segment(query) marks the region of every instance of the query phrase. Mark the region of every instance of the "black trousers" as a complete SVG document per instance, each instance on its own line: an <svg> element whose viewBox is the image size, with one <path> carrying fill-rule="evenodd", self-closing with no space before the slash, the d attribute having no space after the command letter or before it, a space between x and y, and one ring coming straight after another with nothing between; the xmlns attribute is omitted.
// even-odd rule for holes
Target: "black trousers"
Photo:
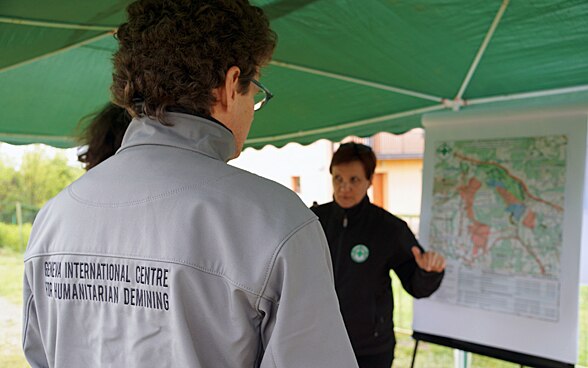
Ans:
<svg viewBox="0 0 588 368"><path fill-rule="evenodd" d="M391 368L394 357L394 350L390 351L373 355L356 356L358 362L359 368Z"/></svg>

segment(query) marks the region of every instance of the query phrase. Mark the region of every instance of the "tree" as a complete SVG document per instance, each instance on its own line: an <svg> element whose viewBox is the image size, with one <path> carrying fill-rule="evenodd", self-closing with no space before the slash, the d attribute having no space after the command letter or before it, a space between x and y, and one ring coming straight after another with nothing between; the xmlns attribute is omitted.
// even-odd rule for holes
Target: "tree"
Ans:
<svg viewBox="0 0 588 368"><path fill-rule="evenodd" d="M13 216L15 212L15 202L19 200L17 177L17 171L12 167L8 166L1 162L0 163L0 188L3 188L0 191L0 222L11 222Z"/></svg>
<svg viewBox="0 0 588 368"><path fill-rule="evenodd" d="M41 146L36 146L33 151L24 154L20 168L16 169L9 164L0 161L0 209L0 222L15 223L16 202L20 202L23 212L23 222L32 222L37 212L47 201L80 176L84 171L80 168L76 168L68 165L66 157L62 154L58 153L52 156L49 151Z"/></svg>
<svg viewBox="0 0 588 368"><path fill-rule="evenodd" d="M58 194L64 188L83 174L82 168L75 168L68 165L66 157L60 152L50 159L47 154L41 147L37 147L36 149L24 155L21 166L18 172L17 179L20 194L20 198L23 203L30 206L42 207L46 201Z"/></svg>

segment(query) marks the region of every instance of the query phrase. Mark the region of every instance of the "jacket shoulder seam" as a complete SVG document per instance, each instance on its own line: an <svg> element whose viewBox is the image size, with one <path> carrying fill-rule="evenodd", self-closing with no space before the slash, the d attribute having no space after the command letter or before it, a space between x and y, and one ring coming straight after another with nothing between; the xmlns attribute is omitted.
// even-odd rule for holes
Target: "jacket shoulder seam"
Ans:
<svg viewBox="0 0 588 368"><path fill-rule="evenodd" d="M317 217L312 217L302 223L285 236L283 240L277 246L268 262L262 287L258 296L258 300L256 303L256 308L259 309L259 305L262 298L274 302L275 304L279 304L279 301L274 300L264 295L266 289L270 279L271 274L274 268L277 257L280 252L286 244L290 238L291 238L299 231L306 226L315 221L319 221L315 218Z"/></svg>
<svg viewBox="0 0 588 368"><path fill-rule="evenodd" d="M124 202L95 202L84 199L76 194L73 189L73 185L71 185L67 188L67 192L71 198L77 202L90 207L107 208L115 208L139 206L144 204L171 197L175 195L198 187L209 186L213 183L227 178L233 176L244 174L240 172L232 172L230 173L210 180L206 180L199 183L187 185L167 191L162 193L137 200Z"/></svg>

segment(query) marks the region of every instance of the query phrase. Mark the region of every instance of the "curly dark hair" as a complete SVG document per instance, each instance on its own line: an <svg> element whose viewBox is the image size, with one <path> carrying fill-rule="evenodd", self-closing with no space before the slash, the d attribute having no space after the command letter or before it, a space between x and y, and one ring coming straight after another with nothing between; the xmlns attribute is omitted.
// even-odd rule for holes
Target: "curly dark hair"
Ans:
<svg viewBox="0 0 588 368"><path fill-rule="evenodd" d="M246 0L140 0L127 6L128 21L120 26L116 34L120 49L115 53L112 91L114 103L124 107L134 116L144 115L153 116L165 124L164 112L169 108L180 108L202 115L210 115L210 110L215 101L211 90L225 83L225 74L231 66L240 67L239 93L248 93L249 83L263 65L268 63L276 46L277 36L269 27L269 22L261 9L252 5Z"/></svg>
<svg viewBox="0 0 588 368"><path fill-rule="evenodd" d="M99 112L95 116L91 121L84 129L80 138L82 144L87 146L87 150L78 156L78 160L85 164L85 169L89 170L116 153L122 142L123 137L128 126L130 124L131 118L127 111L123 108L109 103Z"/></svg>
<svg viewBox="0 0 588 368"><path fill-rule="evenodd" d="M359 143L349 142L340 145L338 149L334 154L330 163L329 172L332 173L332 167L341 164L348 163L354 161L360 161L365 171L366 177L370 181L376 169L377 159L371 147Z"/></svg>

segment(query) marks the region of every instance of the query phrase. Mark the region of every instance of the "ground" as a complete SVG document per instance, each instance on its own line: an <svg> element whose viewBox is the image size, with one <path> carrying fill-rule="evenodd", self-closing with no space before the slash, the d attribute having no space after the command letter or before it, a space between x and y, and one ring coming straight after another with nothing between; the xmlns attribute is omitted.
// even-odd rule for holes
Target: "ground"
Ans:
<svg viewBox="0 0 588 368"><path fill-rule="evenodd" d="M21 344L21 331L22 311L20 306L12 303L3 297L0 297L0 320L0 356L4 357L3 359L3 363L11 367L27 367L22 351Z"/></svg>

